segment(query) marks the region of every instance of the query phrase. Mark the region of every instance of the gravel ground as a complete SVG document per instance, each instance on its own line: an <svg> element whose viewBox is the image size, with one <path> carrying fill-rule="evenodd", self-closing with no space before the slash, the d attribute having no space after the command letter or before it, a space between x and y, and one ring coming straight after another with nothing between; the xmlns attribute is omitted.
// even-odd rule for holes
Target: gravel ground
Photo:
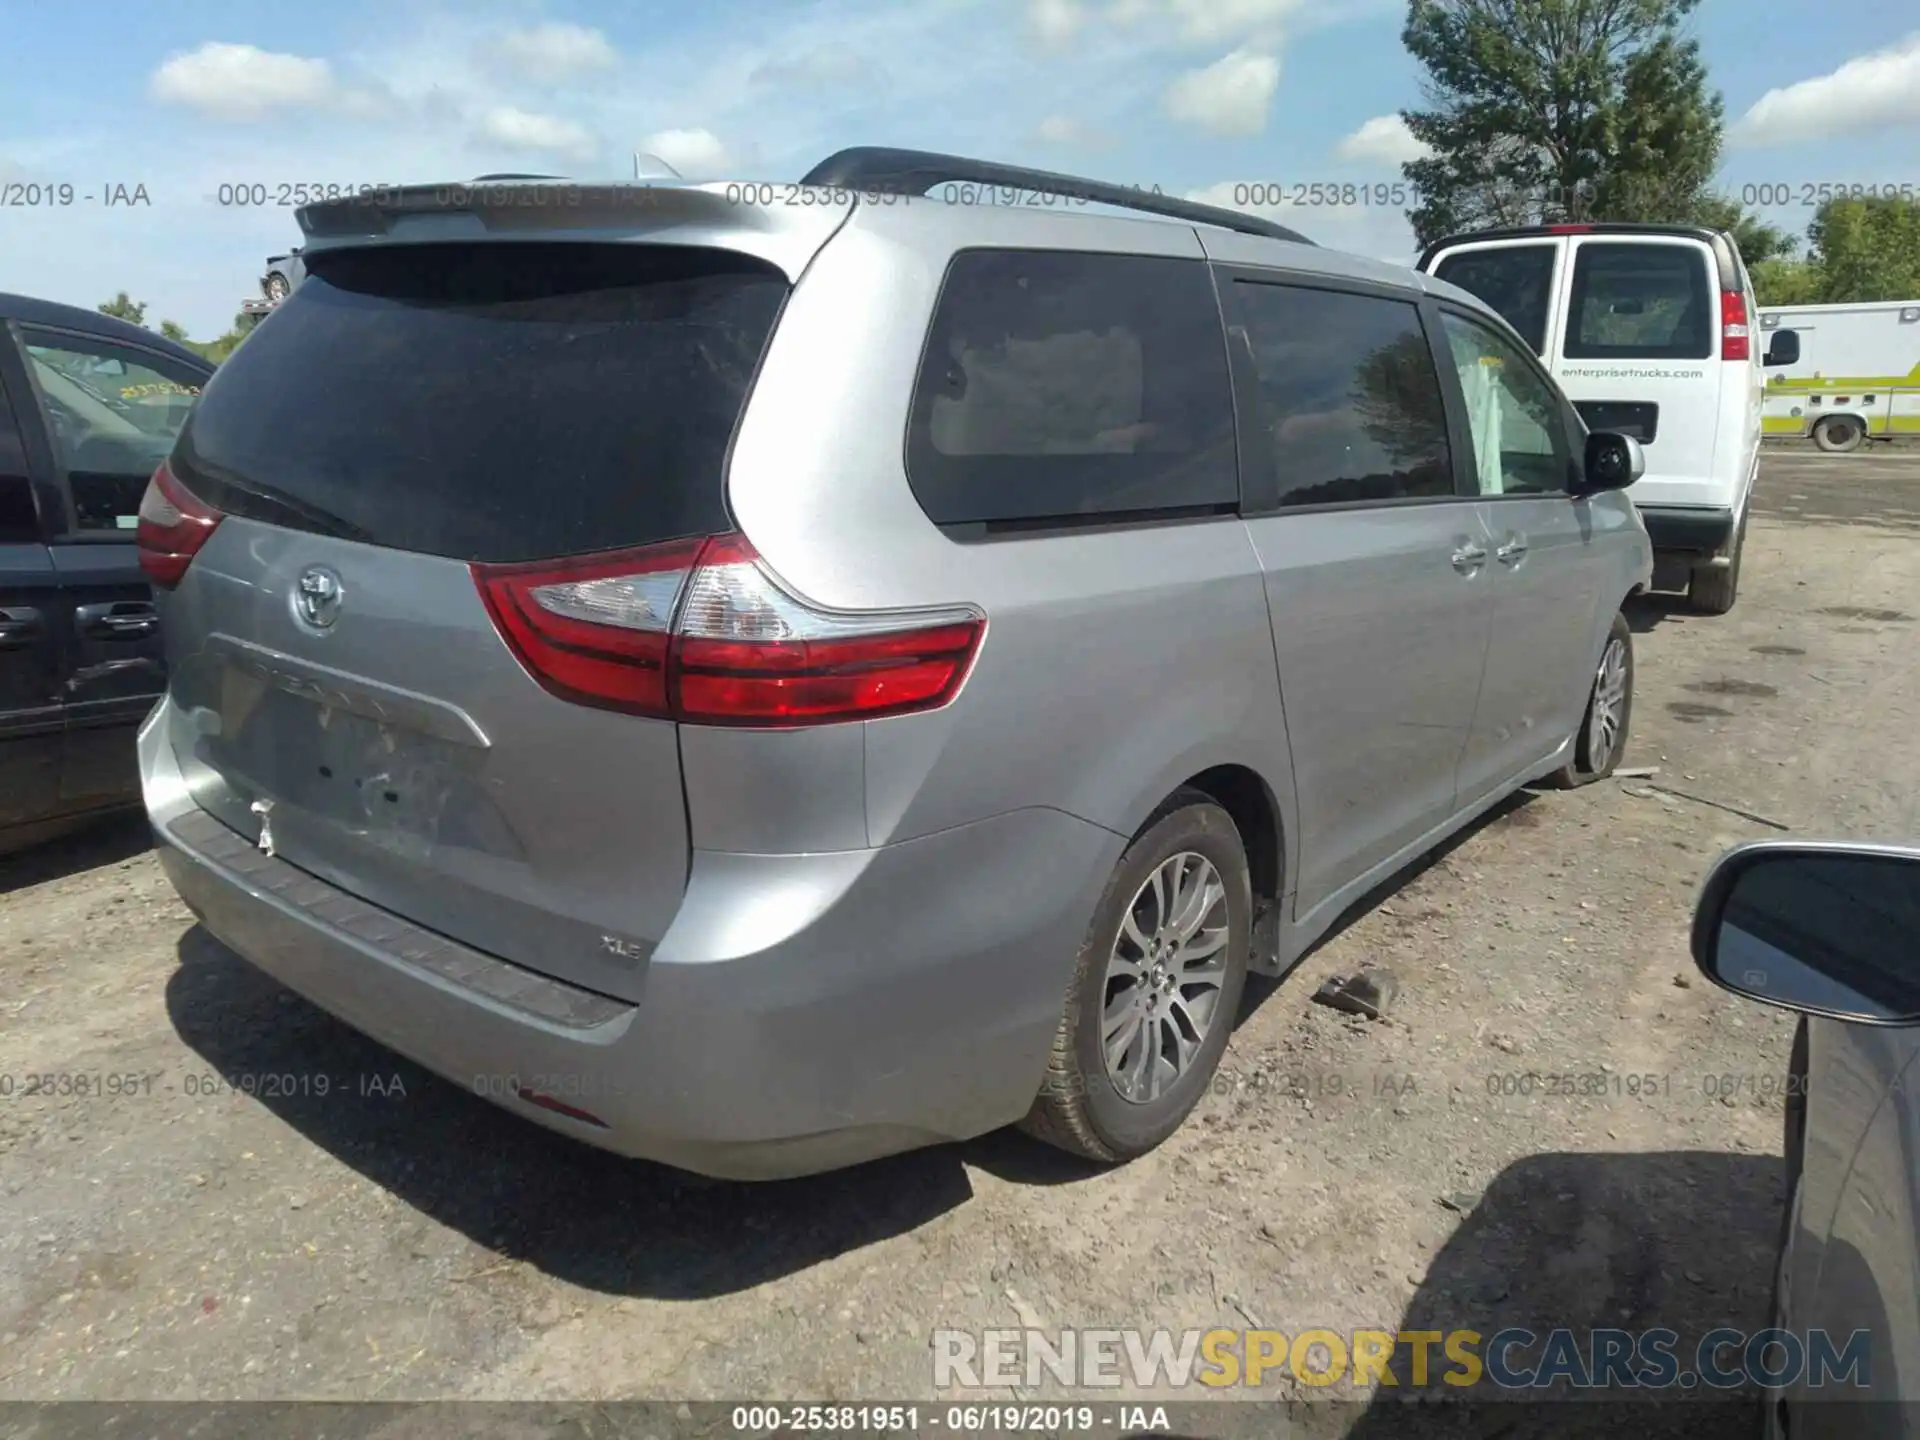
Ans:
<svg viewBox="0 0 1920 1440"><path fill-rule="evenodd" d="M1687 920L1703 869L1730 842L1774 833L1906 837L1920 833L1915 662L1920 605L1920 451L1833 457L1769 449L1737 609L1715 620L1658 598L1634 607L1639 685L1627 766L1659 766L1658 775L1518 798L1391 887L1280 985L1257 982L1213 1096L1161 1151L1118 1171L1089 1170L1011 1132L799 1182L735 1187L605 1156L520 1122L380 1049L253 971L192 925L131 822L0 862L0 1073L15 1089L0 1105L0 1399L932 1398L931 1330L1064 1325L1445 1328L1764 1325L1782 1185L1778 1102L1791 1022L1697 982L1686 955ZM1307 1003L1322 978L1384 964L1403 985L1391 1023L1365 1023ZM138 1076L116 1095L21 1095L29 1074ZM1606 1094L1513 1093L1527 1074L1607 1076ZM1325 1413L1370 1429L1356 1406Z"/></svg>

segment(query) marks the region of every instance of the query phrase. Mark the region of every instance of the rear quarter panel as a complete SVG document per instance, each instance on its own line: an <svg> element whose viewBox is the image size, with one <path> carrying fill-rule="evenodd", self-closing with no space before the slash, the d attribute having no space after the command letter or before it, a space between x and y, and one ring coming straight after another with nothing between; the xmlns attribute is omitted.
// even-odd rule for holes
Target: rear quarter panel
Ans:
<svg viewBox="0 0 1920 1440"><path fill-rule="evenodd" d="M942 277L955 250L980 246L1104 250L1204 258L1191 228L1156 222L970 208L963 228L938 201L865 206L820 253L790 300L735 444L729 498L741 527L784 581L818 604L854 609L972 603L987 611L989 627L973 673L956 701L939 712L864 722L865 819L869 844L896 842L1029 806L1052 807L1129 836L1168 792L1190 775L1219 764L1242 764L1264 777L1291 821L1288 753L1260 572L1245 526L1236 518L961 542L932 525L908 486L903 457L912 391Z"/></svg>

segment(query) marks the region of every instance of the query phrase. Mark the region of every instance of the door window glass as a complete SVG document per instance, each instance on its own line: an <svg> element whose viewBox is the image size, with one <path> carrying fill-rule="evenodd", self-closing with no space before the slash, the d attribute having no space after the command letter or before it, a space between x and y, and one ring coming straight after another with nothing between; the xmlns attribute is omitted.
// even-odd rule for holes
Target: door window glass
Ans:
<svg viewBox="0 0 1920 1440"><path fill-rule="evenodd" d="M1626 243L1587 241L1576 249L1569 298L1570 321L1563 349L1565 357L1588 359L1700 359L1713 355L1716 301L1708 282L1707 255L1694 244L1640 241Z"/></svg>
<svg viewBox="0 0 1920 1440"><path fill-rule="evenodd" d="M1239 281L1234 290L1258 378L1266 430L1263 460L1272 465L1284 507L1452 496L1455 492L1441 387L1417 307L1413 303L1283 284Z"/></svg>
<svg viewBox="0 0 1920 1440"><path fill-rule="evenodd" d="M28 363L59 469L70 488L78 528L83 531L132 531L140 500L154 468L167 456L206 377L188 366L112 341L29 330L24 336Z"/></svg>
<svg viewBox="0 0 1920 1440"><path fill-rule="evenodd" d="M1479 494L1486 496L1519 493L1557 493L1566 489L1569 458L1565 415L1557 395L1515 348L1492 329L1448 312L1444 318L1449 347L1464 393L1474 454L1473 467Z"/></svg>

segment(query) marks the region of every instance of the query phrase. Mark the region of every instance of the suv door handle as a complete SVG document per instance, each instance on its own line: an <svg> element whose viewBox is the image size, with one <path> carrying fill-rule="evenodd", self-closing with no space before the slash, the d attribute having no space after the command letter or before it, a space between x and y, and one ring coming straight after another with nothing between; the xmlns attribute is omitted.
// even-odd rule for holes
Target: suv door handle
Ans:
<svg viewBox="0 0 1920 1440"><path fill-rule="evenodd" d="M1512 536L1496 550L1496 556L1501 563L1510 565L1515 564L1529 552L1525 537L1516 534Z"/></svg>
<svg viewBox="0 0 1920 1440"><path fill-rule="evenodd" d="M29 607L0 607L0 649L14 649L23 648L41 637L45 633L40 610Z"/></svg>
<svg viewBox="0 0 1920 1440"><path fill-rule="evenodd" d="M1478 570L1487 558L1487 552L1479 546L1470 543L1456 550L1451 557L1453 567L1461 573L1466 574Z"/></svg>
<svg viewBox="0 0 1920 1440"><path fill-rule="evenodd" d="M94 638L135 639L154 633L158 627L158 617L153 605L147 602L120 601L89 604L77 607L75 613L77 626L83 635Z"/></svg>

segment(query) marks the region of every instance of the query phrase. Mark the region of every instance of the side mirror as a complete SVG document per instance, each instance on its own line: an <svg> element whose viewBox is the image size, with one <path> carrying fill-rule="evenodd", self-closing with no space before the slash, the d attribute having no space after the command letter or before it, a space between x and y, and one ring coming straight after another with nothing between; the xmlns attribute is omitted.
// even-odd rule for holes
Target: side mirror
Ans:
<svg viewBox="0 0 1920 1440"><path fill-rule="evenodd" d="M1799 336L1795 330L1777 330L1772 332L1763 362L1764 367L1777 367L1788 366L1798 363L1801 353Z"/></svg>
<svg viewBox="0 0 1920 1440"><path fill-rule="evenodd" d="M1591 432L1586 438L1582 477L1575 494L1581 496L1627 488L1642 476L1645 469L1644 451L1639 441L1630 436L1615 432Z"/></svg>
<svg viewBox="0 0 1920 1440"><path fill-rule="evenodd" d="M1920 850L1841 843L1760 842L1739 847L1722 856L1708 876L1695 915L1691 944L1696 963L1709 980L1734 993L1805 1014L1878 1025L1920 1024Z"/></svg>

